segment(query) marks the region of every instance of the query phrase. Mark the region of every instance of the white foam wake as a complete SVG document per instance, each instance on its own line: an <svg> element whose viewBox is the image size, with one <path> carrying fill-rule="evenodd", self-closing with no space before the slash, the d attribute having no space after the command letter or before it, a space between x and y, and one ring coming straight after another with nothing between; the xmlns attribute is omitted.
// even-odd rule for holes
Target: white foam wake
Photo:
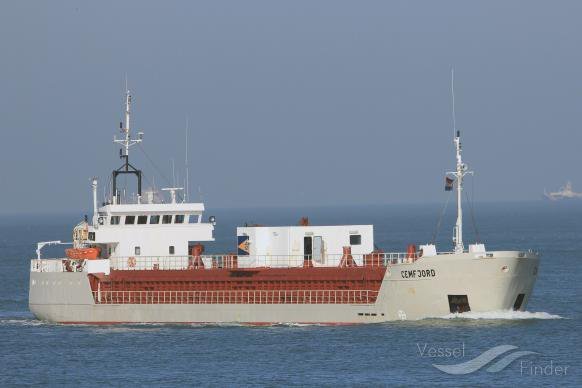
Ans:
<svg viewBox="0 0 582 388"><path fill-rule="evenodd" d="M538 319L542 320L551 319L564 319L560 315L556 315L545 312L514 311L514 310L498 310L500 311L478 312L470 312L449 314L439 318L444 319L472 319L477 320L481 319L486 320L515 320Z"/></svg>
<svg viewBox="0 0 582 388"><path fill-rule="evenodd" d="M0 326L38 326L45 325L48 323L46 322L34 319L0 319Z"/></svg>

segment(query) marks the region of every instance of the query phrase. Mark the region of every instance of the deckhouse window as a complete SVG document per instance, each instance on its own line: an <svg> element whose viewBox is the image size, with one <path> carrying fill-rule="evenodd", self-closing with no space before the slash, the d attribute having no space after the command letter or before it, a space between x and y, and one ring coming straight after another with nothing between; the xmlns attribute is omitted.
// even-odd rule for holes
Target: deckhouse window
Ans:
<svg viewBox="0 0 582 388"><path fill-rule="evenodd" d="M128 225L133 225L135 222L135 216L125 216L125 224Z"/></svg>
<svg viewBox="0 0 582 388"><path fill-rule="evenodd" d="M139 246L136 246L134 249L135 254L136 256L140 255L140 251L141 251Z"/></svg>
<svg viewBox="0 0 582 388"><path fill-rule="evenodd" d="M160 216L158 215L153 215L151 216L150 217L150 224L159 224L160 218Z"/></svg>
<svg viewBox="0 0 582 388"><path fill-rule="evenodd" d="M112 216L110 219L110 225L118 225L120 222L120 216Z"/></svg>
<svg viewBox="0 0 582 388"><path fill-rule="evenodd" d="M173 246L169 246L169 254L172 255L175 253L175 247Z"/></svg>
<svg viewBox="0 0 582 388"><path fill-rule="evenodd" d="M140 215L137 220L137 224L147 224L147 220L148 216L146 215Z"/></svg>
<svg viewBox="0 0 582 388"><path fill-rule="evenodd" d="M162 219L162 223L165 224L170 224L172 221L172 215L163 215Z"/></svg>
<svg viewBox="0 0 582 388"><path fill-rule="evenodd" d="M184 222L184 215L176 215L175 217L175 221L173 221L177 224L185 223Z"/></svg>
<svg viewBox="0 0 582 388"><path fill-rule="evenodd" d="M350 235L350 245L361 245L361 235L357 234L359 235L353 234L355 235Z"/></svg>

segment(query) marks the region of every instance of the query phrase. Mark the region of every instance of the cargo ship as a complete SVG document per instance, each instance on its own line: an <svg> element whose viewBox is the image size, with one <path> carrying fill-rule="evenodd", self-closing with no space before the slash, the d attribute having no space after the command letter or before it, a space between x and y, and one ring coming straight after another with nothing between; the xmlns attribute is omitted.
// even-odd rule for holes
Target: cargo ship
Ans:
<svg viewBox="0 0 582 388"><path fill-rule="evenodd" d="M434 244L408 245L404 252L390 252L375 248L373 225L312 225L305 217L295 226L240 226L233 237L233 252L219 255L205 253L205 246L213 243L216 218L204 218L205 204L187 202L180 187L162 188L162 198L151 190L142 194L142 172L131 164L129 158L130 148L143 141L143 132L133 139L130 129L131 94L127 92L125 98L125 123L120 123L122 138L113 141L120 146L121 167L112 172L111 191L104 203L98 204L98 180L92 180L93 214L74 227L72 242L51 241L38 243L36 256L30 263L29 309L38 319L66 324L204 323L276 324L281 323L350 324L376 323L393 320L412 320L473 311L524 310L531 296L538 270L539 254L530 250L488 251L483 243L470 244L466 249L463 239L462 193L464 176L471 173L461 158L460 131L455 134L456 169L446 174L446 190L456 188L457 214L452 251L438 252ZM127 175L136 176L138 193L132 198L125 198L117 185L118 177ZM42 248L52 244L71 244L62 258L42 258Z"/></svg>
<svg viewBox="0 0 582 388"><path fill-rule="evenodd" d="M565 186L560 188L560 190L553 192L549 192L549 193L544 190L543 198L544 198L550 201L571 200L582 200L582 193L574 191L572 184L569 180L565 185Z"/></svg>

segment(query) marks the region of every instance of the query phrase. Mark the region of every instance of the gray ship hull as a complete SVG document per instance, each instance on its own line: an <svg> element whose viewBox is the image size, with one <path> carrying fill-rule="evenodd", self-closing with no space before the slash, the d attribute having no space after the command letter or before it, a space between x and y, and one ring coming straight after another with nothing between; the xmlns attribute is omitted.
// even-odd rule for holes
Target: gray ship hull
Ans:
<svg viewBox="0 0 582 388"><path fill-rule="evenodd" d="M29 309L38 319L52 322L90 324L147 323L232 323L255 324L295 323L346 324L373 323L395 320L412 320L445 316L452 312L451 297L465 296L471 312L482 312L517 309L524 311L532 293L538 270L539 258L535 253L509 251L489 253L479 257L473 253L449 254L423 258L411 263L388 265L378 296L374 304L295 304L291 303L277 304L130 304L96 304L86 272L30 272Z"/></svg>

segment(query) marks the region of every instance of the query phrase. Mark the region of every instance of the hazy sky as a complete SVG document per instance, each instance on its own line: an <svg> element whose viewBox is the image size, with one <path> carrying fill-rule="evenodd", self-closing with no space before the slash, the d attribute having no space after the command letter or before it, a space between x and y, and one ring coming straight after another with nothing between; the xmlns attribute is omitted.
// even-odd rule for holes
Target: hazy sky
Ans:
<svg viewBox="0 0 582 388"><path fill-rule="evenodd" d="M0 7L0 213L82 211L91 207L90 178L96 174L105 185L113 168L119 167L118 148L111 142L122 116L125 73L134 96L134 128L145 131L144 150L170 181L172 157L180 180L184 178L185 122L190 119L190 176L192 198L200 190L208 207L279 206L443 201L443 173L454 166L450 89L450 68L455 67L457 127L463 131L464 158L476 172L474 184L476 200L523 200L539 198L544 189L554 190L569 180L582 192L582 1L333 1L135 1L89 2L3 1ZM132 150L132 159L159 187L166 183L138 148Z"/></svg>

